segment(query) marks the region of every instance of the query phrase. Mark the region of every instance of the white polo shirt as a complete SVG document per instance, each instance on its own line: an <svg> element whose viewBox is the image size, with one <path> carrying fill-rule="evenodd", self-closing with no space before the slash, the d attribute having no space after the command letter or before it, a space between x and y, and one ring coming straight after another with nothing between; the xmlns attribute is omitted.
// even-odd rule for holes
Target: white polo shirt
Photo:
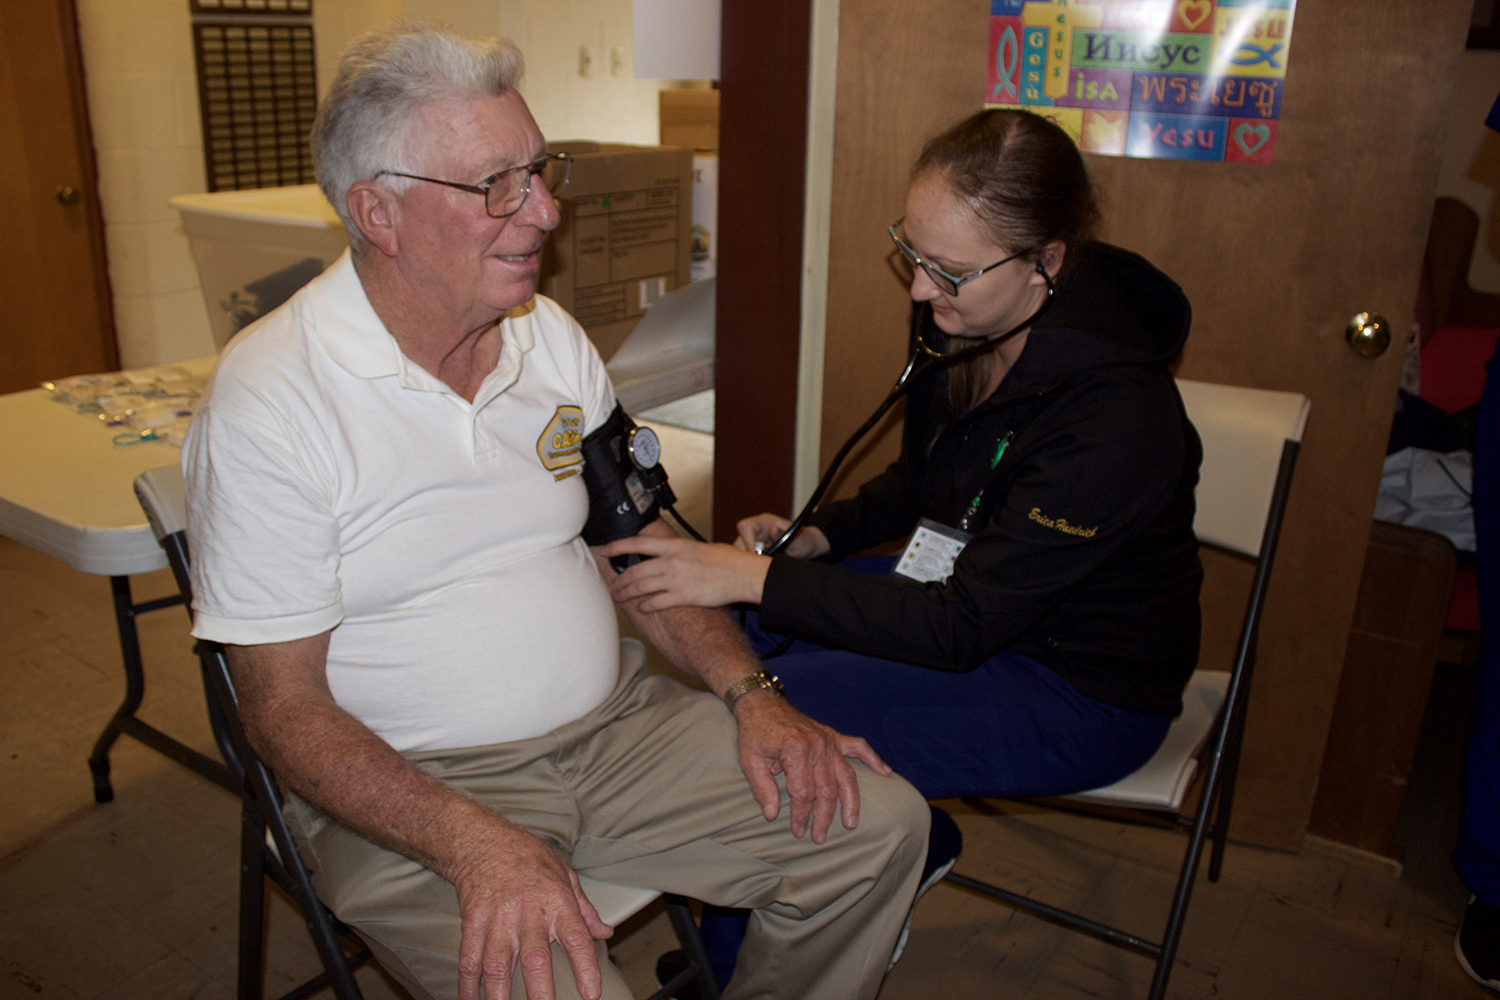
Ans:
<svg viewBox="0 0 1500 1000"><path fill-rule="evenodd" d="M347 254L278 309L236 337L219 361L184 444L197 637L237 644L275 643L332 631L327 673L336 701L400 751L466 747L533 737L581 716L604 700L618 676L618 631L613 606L580 533L588 508L578 441L606 420L615 398L602 363L577 322L542 295L504 318L501 359L469 403L401 353L370 305Z"/></svg>

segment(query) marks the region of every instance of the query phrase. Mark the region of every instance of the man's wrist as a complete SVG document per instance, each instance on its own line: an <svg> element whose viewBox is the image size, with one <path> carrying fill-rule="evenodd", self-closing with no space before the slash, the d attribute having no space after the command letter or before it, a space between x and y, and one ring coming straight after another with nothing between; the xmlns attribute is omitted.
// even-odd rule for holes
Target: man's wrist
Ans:
<svg viewBox="0 0 1500 1000"><path fill-rule="evenodd" d="M756 688L748 692L738 700L731 712L737 725L744 723L746 719L767 712L771 712L790 706L786 699L766 689Z"/></svg>
<svg viewBox="0 0 1500 1000"><path fill-rule="evenodd" d="M776 697L785 698L785 691L778 677L764 670L759 670L738 680L725 691L723 699L729 712L734 715L735 705L740 699L751 692L762 691Z"/></svg>

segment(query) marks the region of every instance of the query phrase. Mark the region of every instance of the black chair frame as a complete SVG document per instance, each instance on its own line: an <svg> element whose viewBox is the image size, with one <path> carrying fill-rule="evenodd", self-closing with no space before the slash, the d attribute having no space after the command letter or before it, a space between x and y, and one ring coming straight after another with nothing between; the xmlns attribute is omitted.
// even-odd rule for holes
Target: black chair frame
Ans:
<svg viewBox="0 0 1500 1000"><path fill-rule="evenodd" d="M1284 445L1225 698L1200 757L1199 775L1206 773L1197 809L1192 817L1142 810L1098 810L1063 800L1024 800L1060 811L1156 826L1167 825L1188 831L1189 840L1162 940L1157 942L955 872L945 875L945 880L1107 942L1145 954L1156 961L1149 1000L1164 998L1206 842L1212 841L1208 878L1216 883L1222 871L1253 668L1264 601L1299 448L1298 441L1288 440Z"/></svg>
<svg viewBox="0 0 1500 1000"><path fill-rule="evenodd" d="M250 746L241 723L224 650L219 643L201 641L196 644L213 736L241 800L240 898L237 984L239 1000L261 1000L264 988L265 878L270 877L297 903L325 971L284 995L280 1000L298 1000L329 986L340 1000L363 1000L352 972L373 956L363 942L334 916L319 899L282 814L283 801L278 783ZM180 593L191 617L191 584L186 533L178 531L159 538Z"/></svg>

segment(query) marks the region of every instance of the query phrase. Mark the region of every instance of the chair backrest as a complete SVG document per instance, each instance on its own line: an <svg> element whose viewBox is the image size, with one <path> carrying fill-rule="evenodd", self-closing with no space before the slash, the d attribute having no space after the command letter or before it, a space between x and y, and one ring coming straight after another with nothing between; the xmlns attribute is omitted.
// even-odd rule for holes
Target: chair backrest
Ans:
<svg viewBox="0 0 1500 1000"><path fill-rule="evenodd" d="M187 517L184 480L180 466L175 464L145 471L138 476L134 484L136 494L158 541L185 530L187 526Z"/></svg>
<svg viewBox="0 0 1500 1000"><path fill-rule="evenodd" d="M350 971L369 956L368 949L347 960L337 938L340 933L357 940L320 901L281 812L282 798L275 778L255 754L244 732L223 646L215 642L201 641L197 644L211 727L221 754L242 794L242 826L259 828L251 838L254 851L264 859L253 877L255 898L260 899L260 870L269 875L298 901L323 964L336 996L356 1000L362 995ZM171 465L141 472L133 484L138 499L166 555L191 618L192 608L184 479L179 465ZM256 944L247 968L243 925L241 929L241 992L260 996L260 943Z"/></svg>
<svg viewBox="0 0 1500 1000"><path fill-rule="evenodd" d="M1178 379L1177 384L1187 412L1202 439L1204 455L1196 495L1197 510L1194 527L1199 540L1255 558L1259 557L1288 445L1300 443L1311 402L1299 393L1231 386Z"/></svg>
<svg viewBox="0 0 1500 1000"><path fill-rule="evenodd" d="M1196 499L1195 533L1201 541L1255 558L1256 569L1247 601L1236 653L1227 676L1220 668L1195 671L1184 694L1184 709L1156 754L1138 771L1109 786L1072 797L1097 803L1177 811L1198 768L1201 749L1212 738L1216 758L1222 755L1227 735L1237 739L1254 658L1258 626L1298 447L1308 414L1309 401L1300 394L1177 380L1184 404L1203 442L1203 457Z"/></svg>
<svg viewBox="0 0 1500 1000"><path fill-rule="evenodd" d="M180 466L174 464L148 470L138 475L134 483L134 490L156 538L164 551L190 618L192 614L192 599L186 531L187 523L184 480Z"/></svg>
<svg viewBox="0 0 1500 1000"><path fill-rule="evenodd" d="M189 551L186 537L187 517L184 479L180 466L174 464L147 470L138 475L133 484L138 500L167 558L189 617L193 617ZM244 762L255 757L248 753L238 721L232 686L222 648L216 643L199 643L194 647L200 659L211 728L220 752L236 784L244 787L249 780Z"/></svg>

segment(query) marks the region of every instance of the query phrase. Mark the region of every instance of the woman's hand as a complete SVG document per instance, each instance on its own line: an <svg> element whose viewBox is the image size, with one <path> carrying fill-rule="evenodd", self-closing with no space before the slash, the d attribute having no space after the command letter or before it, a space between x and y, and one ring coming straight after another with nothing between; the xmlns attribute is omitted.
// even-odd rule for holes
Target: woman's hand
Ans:
<svg viewBox="0 0 1500 1000"><path fill-rule="evenodd" d="M771 513L762 513L742 520L737 524L738 536L734 543L736 548L754 553L757 544L775 542L792 523L787 519ZM815 558L831 551L831 546L826 536L816 527L807 526L802 528L781 553L794 558L805 559Z"/></svg>
<svg viewBox="0 0 1500 1000"><path fill-rule="evenodd" d="M609 581L610 593L616 602L625 603L641 599L640 610L650 613L681 606L718 607L735 603L759 603L771 559L727 545L701 543L679 538L671 539L641 535L612 542L598 550L605 557L634 553L652 557L629 568Z"/></svg>

